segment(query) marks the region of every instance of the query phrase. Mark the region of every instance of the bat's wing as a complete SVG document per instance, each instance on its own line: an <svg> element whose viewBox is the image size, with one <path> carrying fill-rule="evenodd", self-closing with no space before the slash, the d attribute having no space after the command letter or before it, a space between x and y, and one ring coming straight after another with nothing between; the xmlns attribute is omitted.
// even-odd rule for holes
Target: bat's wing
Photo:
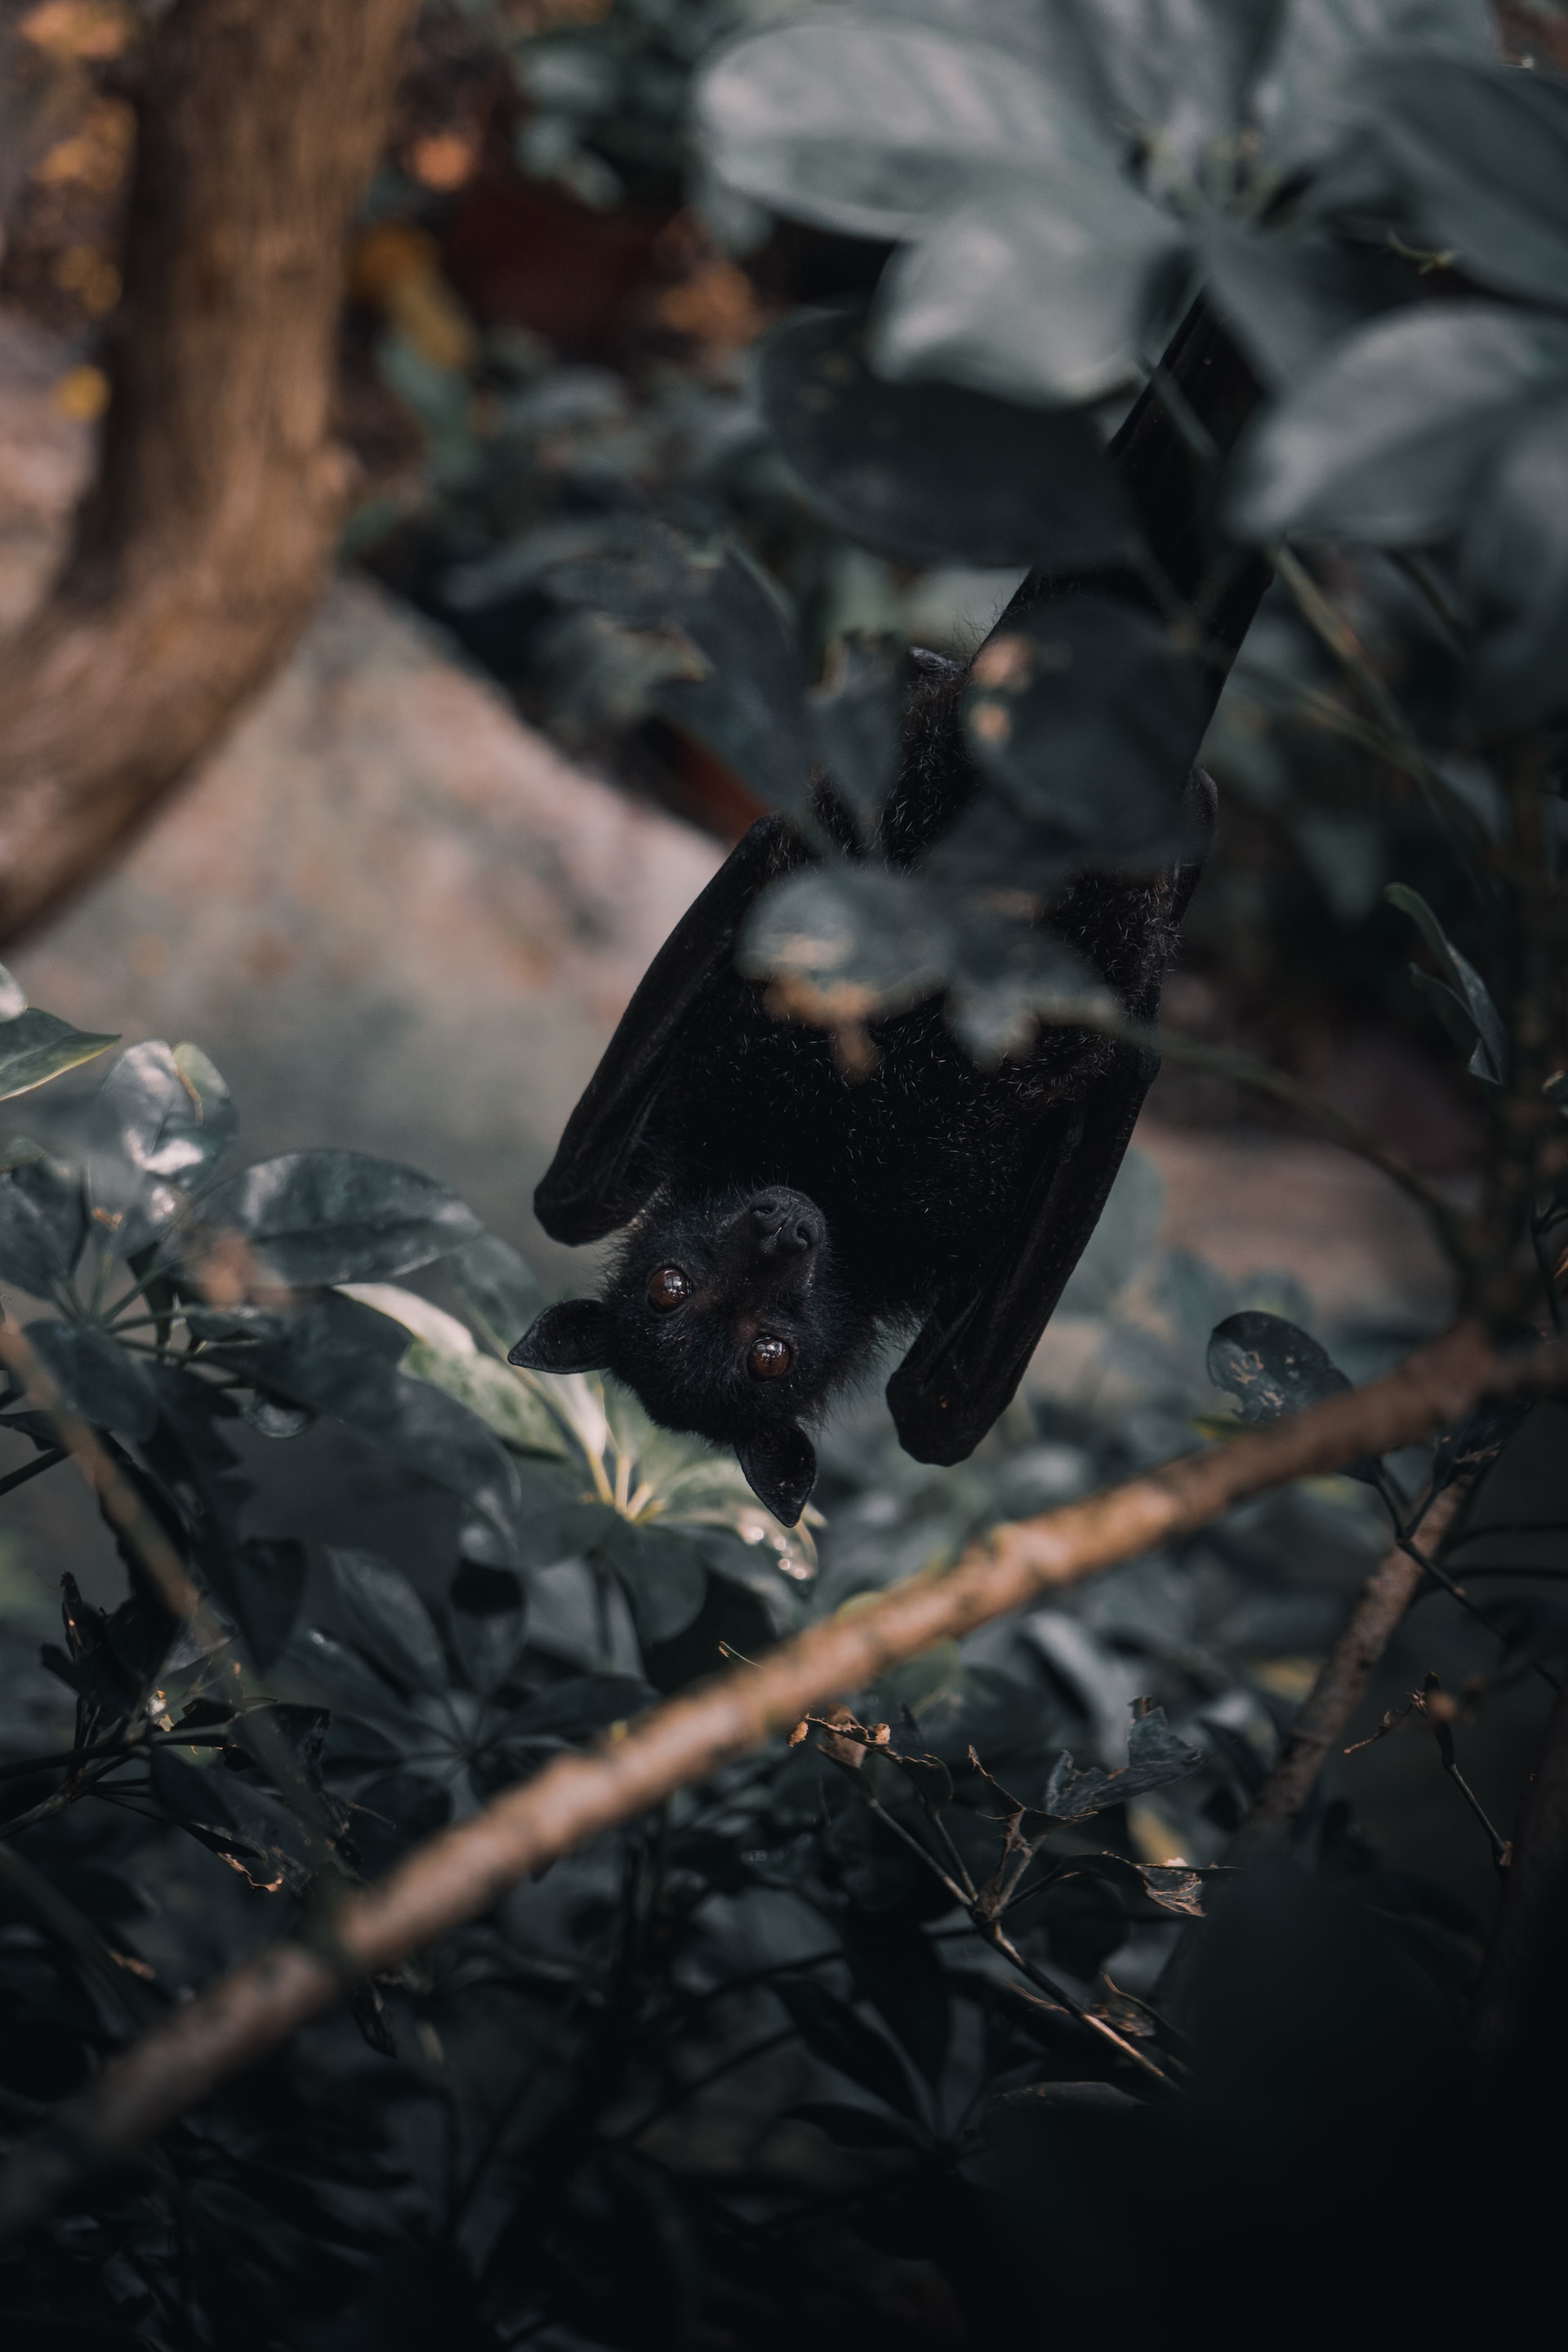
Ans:
<svg viewBox="0 0 1568 2352"><path fill-rule="evenodd" d="M888 1385L887 1394L901 1444L916 1459L947 1465L966 1459L1010 1402L1050 1317L1100 1216L1159 1061L1153 1054L1117 1045L1110 1067L1079 1102L1065 1107L1046 1125L1034 1183L1010 1235L973 1292L930 1317ZM1202 870L1202 856L1173 872L1169 920L1178 921ZM1215 793L1210 779L1197 772L1189 793L1195 818L1205 834L1212 830ZM1158 1017L1159 986L1155 979L1142 1002L1129 1008L1133 1018L1150 1024Z"/></svg>
<svg viewBox="0 0 1568 2352"><path fill-rule="evenodd" d="M755 823L673 930L638 985L593 1076L566 1124L556 1154L534 1195L538 1220L552 1238L574 1245L600 1239L633 1219L659 1181L650 1129L662 1092L677 1069L710 992L729 969L743 917L766 886L810 859L811 852L784 817L774 814Z"/></svg>
<svg viewBox="0 0 1568 2352"><path fill-rule="evenodd" d="M1007 1406L1104 1207L1158 1062L1157 1057L1118 1046L1113 1068L1080 1100L1048 1123L1040 1169L1015 1230L976 1288L955 1309L930 1317L887 1387L889 1404L903 1448L920 1461L951 1464L966 1459Z"/></svg>

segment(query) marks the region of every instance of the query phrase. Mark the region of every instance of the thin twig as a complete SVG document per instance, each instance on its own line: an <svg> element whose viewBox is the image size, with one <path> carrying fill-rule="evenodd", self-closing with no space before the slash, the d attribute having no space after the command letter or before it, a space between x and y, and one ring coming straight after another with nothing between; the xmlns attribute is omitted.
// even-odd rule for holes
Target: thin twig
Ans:
<svg viewBox="0 0 1568 2352"><path fill-rule="evenodd" d="M1396 1539L1399 1546L1437 1586L1458 1602L1473 1620L1506 1647L1510 1638L1507 1632L1498 1626L1468 1596L1442 1566L1415 1544L1408 1537L1401 1536ZM1532 1662L1531 1668L1554 1694L1559 1688L1558 1679L1538 1662Z"/></svg>
<svg viewBox="0 0 1568 2352"><path fill-rule="evenodd" d="M14 1490L68 1458L68 1450L62 1446L42 1452L35 1459L0 1479L0 1496Z"/></svg>

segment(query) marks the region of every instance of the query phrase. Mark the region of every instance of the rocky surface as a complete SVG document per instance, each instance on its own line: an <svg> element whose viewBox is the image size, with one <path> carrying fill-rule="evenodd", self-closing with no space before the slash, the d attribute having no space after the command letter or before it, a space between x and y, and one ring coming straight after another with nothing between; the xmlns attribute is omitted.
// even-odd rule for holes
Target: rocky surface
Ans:
<svg viewBox="0 0 1568 2352"><path fill-rule="evenodd" d="M527 1204L566 1114L652 952L721 859L720 845L575 768L513 717L495 690L458 666L435 633L365 583L342 581L331 589L290 663L197 779L152 824L121 867L13 961L34 1001L89 1026L198 1041L229 1080L253 1153L329 1140L420 1164L459 1186L487 1220L554 1266Z"/></svg>

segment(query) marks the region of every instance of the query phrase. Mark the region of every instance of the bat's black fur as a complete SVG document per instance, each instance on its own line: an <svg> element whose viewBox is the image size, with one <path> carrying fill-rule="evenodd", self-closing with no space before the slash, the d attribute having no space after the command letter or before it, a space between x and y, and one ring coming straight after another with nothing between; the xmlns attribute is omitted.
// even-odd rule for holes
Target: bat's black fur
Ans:
<svg viewBox="0 0 1568 2352"><path fill-rule="evenodd" d="M1102 1206L1155 1065L1149 1056L1086 1031L1043 1027L1028 1055L978 1067L930 1001L872 1025L870 1071L847 1074L827 1034L777 1018L731 961L739 924L763 887L811 857L799 834L776 816L754 827L655 960L569 1126L535 1202L545 1229L565 1241L624 1235L602 1297L545 1310L511 1358L541 1370L606 1369L629 1383L658 1423L732 1444L759 1496L787 1523L798 1518L815 1479L815 1454L803 1429L888 1331L919 1334L888 1391L905 1445L922 1459L963 1459L1005 1407ZM1195 865L1150 876L1086 873L1052 911L1049 926L1099 971L1132 1019L1152 1023ZM912 686L900 773L881 816L879 851L894 867L914 867L974 790L958 720L965 672L925 656ZM1194 835L1212 823L1212 785L1194 778Z"/></svg>
<svg viewBox="0 0 1568 2352"><path fill-rule="evenodd" d="M728 961L706 982L700 1019L689 1019L637 1142L638 1187L647 1202L626 1230L602 1299L545 1311L515 1354L539 1369L607 1369L632 1386L658 1422L731 1444L763 1500L792 1522L809 1494L816 1462L799 1427L865 1360L881 1333L945 1318L981 1288L1003 1240L1017 1231L1040 1168L1058 1160L1077 1106L1120 1074L1148 1083L1126 1048L1079 1030L1045 1029L1029 1056L976 1066L931 1002L872 1025L875 1066L865 1076L846 1075L828 1034L771 1017L761 983L743 979ZM1054 913L1053 927L1099 969L1131 1013L1150 1020L1173 946L1181 882L1169 875L1083 878ZM931 665L912 696L909 755L883 824L889 863L911 865L967 795L970 778L951 721L962 671ZM799 839L779 820L764 820L747 839L770 877L800 863ZM788 1369L759 1380L747 1365L759 1335L789 1349ZM649 1277L674 1265L690 1286L674 1307L647 1304ZM779 1252L781 1223L797 1244Z"/></svg>

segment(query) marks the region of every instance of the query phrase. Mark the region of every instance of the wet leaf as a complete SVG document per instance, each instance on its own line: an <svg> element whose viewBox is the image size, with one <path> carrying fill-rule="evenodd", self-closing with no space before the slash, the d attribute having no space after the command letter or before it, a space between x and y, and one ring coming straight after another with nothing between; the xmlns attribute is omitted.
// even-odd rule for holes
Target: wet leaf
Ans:
<svg viewBox="0 0 1568 2352"><path fill-rule="evenodd" d="M1226 1318L1215 1327L1208 1343L1207 1368L1211 1381L1235 1399L1241 1420L1251 1425L1265 1423L1348 1390L1352 1384L1320 1342L1286 1318L1250 1309Z"/></svg>

